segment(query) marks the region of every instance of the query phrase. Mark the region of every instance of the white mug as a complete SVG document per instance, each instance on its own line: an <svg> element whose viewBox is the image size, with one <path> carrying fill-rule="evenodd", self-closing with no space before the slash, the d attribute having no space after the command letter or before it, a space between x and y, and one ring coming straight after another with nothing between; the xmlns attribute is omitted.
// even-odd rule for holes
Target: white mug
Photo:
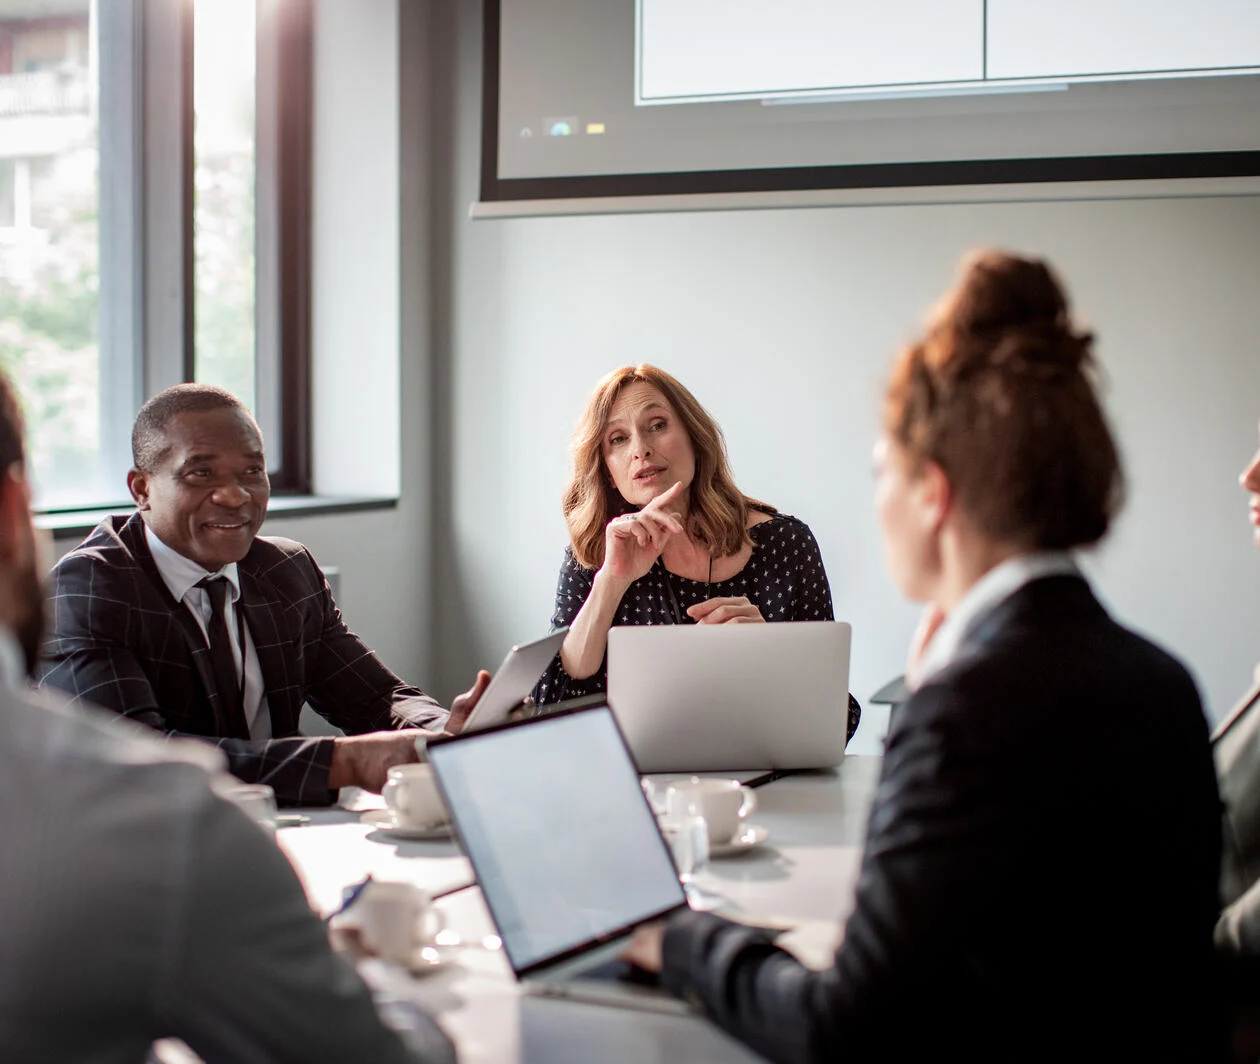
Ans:
<svg viewBox="0 0 1260 1064"><path fill-rule="evenodd" d="M405 965L414 962L421 949L433 945L438 935L445 927L445 919L429 894L413 883L373 880L367 884L353 904L353 916L365 945L371 952L384 959Z"/></svg>
<svg viewBox="0 0 1260 1064"><path fill-rule="evenodd" d="M435 782L431 766L425 763L408 763L390 768L387 773L387 781L382 793L386 804L393 814L397 823L402 826L421 829L441 825L448 819L444 802Z"/></svg>
<svg viewBox="0 0 1260 1064"><path fill-rule="evenodd" d="M756 808L756 797L752 791L735 779L693 777L689 780L675 783L670 786L667 797L667 809L670 817L676 819L690 814L704 817L708 828L710 844L719 845L730 843L742 821Z"/></svg>

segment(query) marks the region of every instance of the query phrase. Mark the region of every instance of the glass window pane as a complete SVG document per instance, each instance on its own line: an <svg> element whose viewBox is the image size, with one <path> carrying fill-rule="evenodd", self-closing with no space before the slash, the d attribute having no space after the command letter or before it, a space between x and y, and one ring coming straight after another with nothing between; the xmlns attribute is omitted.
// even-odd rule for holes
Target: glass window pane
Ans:
<svg viewBox="0 0 1260 1064"><path fill-rule="evenodd" d="M30 474L38 507L80 505L119 495L102 482L100 463L100 408L98 326L98 140L95 6L89 0L0 0L0 362L18 387L27 415Z"/></svg>
<svg viewBox="0 0 1260 1064"><path fill-rule="evenodd" d="M255 40L256 0L196 0L194 19L195 202L194 215L195 265L195 379L227 388L252 409L255 403Z"/></svg>

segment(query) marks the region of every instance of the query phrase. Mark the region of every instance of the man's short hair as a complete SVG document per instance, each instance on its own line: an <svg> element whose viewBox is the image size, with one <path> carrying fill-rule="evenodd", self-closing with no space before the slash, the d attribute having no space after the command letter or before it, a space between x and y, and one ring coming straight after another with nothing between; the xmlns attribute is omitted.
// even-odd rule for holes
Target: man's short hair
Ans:
<svg viewBox="0 0 1260 1064"><path fill-rule="evenodd" d="M252 423L253 419L245 406L229 392L216 386L197 383L182 383L167 388L150 398L141 408L134 423L131 441L134 467L143 472L152 472L167 450L166 431L171 420L180 414L204 412L219 409L236 409L242 411Z"/></svg>
<svg viewBox="0 0 1260 1064"><path fill-rule="evenodd" d="M21 404L16 391L6 373L0 370L0 470L6 469L15 462L24 462L24 420Z"/></svg>

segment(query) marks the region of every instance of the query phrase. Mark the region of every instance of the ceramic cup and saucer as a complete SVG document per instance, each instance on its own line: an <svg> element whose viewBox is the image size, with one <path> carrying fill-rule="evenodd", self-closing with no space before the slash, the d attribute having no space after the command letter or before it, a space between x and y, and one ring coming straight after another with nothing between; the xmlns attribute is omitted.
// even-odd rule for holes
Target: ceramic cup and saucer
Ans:
<svg viewBox="0 0 1260 1064"><path fill-rule="evenodd" d="M429 893L409 882L394 882L369 879L329 922L335 943L361 958L372 958L402 967L417 975L429 973L450 962L449 952L440 948L452 933L448 932L444 916Z"/></svg>
<svg viewBox="0 0 1260 1064"><path fill-rule="evenodd" d="M424 763L412 763L393 767L388 770L386 783L382 793L387 808L368 810L361 815L362 821L385 833L400 839L415 841L445 840L452 838L452 825L440 793L434 780L431 766Z"/></svg>
<svg viewBox="0 0 1260 1064"><path fill-rule="evenodd" d="M708 854L709 858L738 856L764 843L770 836L767 828L747 822L747 818L756 808L756 794L737 779L692 777L669 785L665 799L666 816L676 818L689 815L704 817L708 838Z"/></svg>

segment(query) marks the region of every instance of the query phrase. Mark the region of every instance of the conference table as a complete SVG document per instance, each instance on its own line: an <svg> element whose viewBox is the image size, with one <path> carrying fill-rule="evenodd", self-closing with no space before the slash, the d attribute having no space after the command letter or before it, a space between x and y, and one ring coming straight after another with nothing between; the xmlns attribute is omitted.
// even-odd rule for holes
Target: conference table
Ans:
<svg viewBox="0 0 1260 1064"><path fill-rule="evenodd" d="M360 960L359 968L383 1005L395 1001L418 1003L436 1017L457 1045L461 1061L532 1064L599 1061L614 1064L646 1061L747 1062L761 1059L701 1018L538 997L521 991L502 952L492 948L494 928L467 861L454 841L406 841L372 825L363 814L383 806L378 796L357 793L346 808L301 810L307 822L277 830L277 841L298 872L313 908L325 917L338 909L347 890L365 877L412 882L430 893L462 944L441 949L442 963L419 975L375 959ZM787 775L756 788L757 807L748 820L769 830L766 842L735 856L714 859L694 878L699 898L722 899L724 915L793 928L781 940L806 963L825 964L852 902L869 806L878 780L881 758L873 755L849 755L836 770Z"/></svg>

